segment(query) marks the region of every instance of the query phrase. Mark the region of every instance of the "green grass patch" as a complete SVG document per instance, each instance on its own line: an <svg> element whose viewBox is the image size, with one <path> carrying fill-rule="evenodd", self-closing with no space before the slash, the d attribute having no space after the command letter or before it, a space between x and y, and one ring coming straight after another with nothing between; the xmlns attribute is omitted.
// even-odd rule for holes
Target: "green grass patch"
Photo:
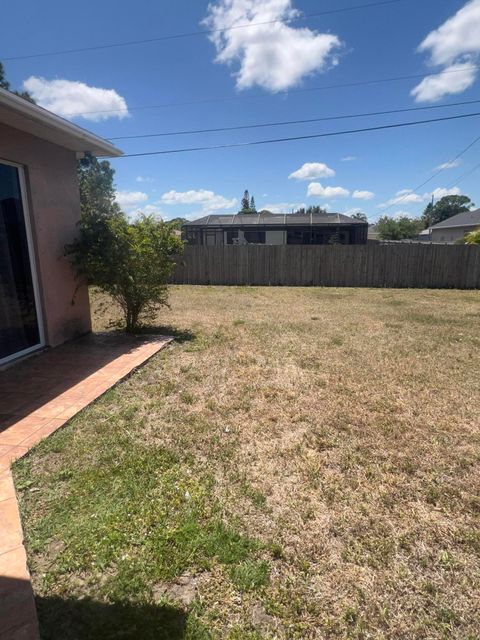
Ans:
<svg viewBox="0 0 480 640"><path fill-rule="evenodd" d="M265 561L255 561L249 560L230 568L230 574L231 580L238 590L244 592L256 590L268 584L269 580L270 571L268 563Z"/></svg>

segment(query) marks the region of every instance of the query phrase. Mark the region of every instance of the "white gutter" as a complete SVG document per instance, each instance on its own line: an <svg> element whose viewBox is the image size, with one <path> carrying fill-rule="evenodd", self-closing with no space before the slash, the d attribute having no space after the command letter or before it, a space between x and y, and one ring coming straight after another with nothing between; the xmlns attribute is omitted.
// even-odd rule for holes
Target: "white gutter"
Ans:
<svg viewBox="0 0 480 640"><path fill-rule="evenodd" d="M84 144L84 151L91 151L95 150L95 155L102 155L112 157L118 157L123 155L122 151L106 140L62 118L38 105L34 104L23 98L9 91L0 88L0 105L33 122L41 125L55 132L60 132Z"/></svg>

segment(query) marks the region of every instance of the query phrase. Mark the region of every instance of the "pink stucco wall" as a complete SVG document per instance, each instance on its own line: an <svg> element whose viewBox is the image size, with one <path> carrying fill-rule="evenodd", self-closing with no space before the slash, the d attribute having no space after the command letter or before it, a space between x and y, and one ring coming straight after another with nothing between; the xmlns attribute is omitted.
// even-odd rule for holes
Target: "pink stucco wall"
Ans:
<svg viewBox="0 0 480 640"><path fill-rule="evenodd" d="M77 232L76 224L80 216L79 192L76 176L76 158L74 152L18 130L0 124L0 159L19 164L24 167L27 186L29 211L35 249L35 258L42 302L44 327L47 345L54 346L83 333L91 330L90 312L87 287L79 283L69 262L63 255L65 245L73 240Z"/></svg>

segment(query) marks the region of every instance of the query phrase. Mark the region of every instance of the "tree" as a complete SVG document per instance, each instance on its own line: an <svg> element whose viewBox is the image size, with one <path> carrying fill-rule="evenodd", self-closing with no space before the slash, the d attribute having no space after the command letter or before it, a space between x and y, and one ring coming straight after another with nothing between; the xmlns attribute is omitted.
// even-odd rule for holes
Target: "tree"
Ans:
<svg viewBox="0 0 480 640"><path fill-rule="evenodd" d="M476 244L480 245L480 228L477 229L469 233L465 236L465 244Z"/></svg>
<svg viewBox="0 0 480 640"><path fill-rule="evenodd" d="M87 154L77 163L81 206L81 216L78 239L66 247L66 254L71 258L79 276L85 278L89 284L96 285L118 302L124 314L126 330L133 333L141 320L149 318L158 308L167 303L167 282L174 266L173 255L181 253L183 244L174 232L173 224L156 221L153 216L142 216L131 224L115 200L114 171L108 161L98 161L93 155Z"/></svg>
<svg viewBox="0 0 480 640"><path fill-rule="evenodd" d="M249 191L245 189L244 194L244 195L241 201L241 212L244 213L249 213L250 211L250 200Z"/></svg>
<svg viewBox="0 0 480 640"><path fill-rule="evenodd" d="M421 220L404 216L397 219L386 216L384 216L375 224L380 238L384 240L392 240L413 239L417 237L423 227Z"/></svg>
<svg viewBox="0 0 480 640"><path fill-rule="evenodd" d="M10 88L10 83L6 80L5 75L5 69L2 63L0 61L0 88L10 91L15 94L35 104L35 101L31 95L28 92L24 91L23 92L13 91Z"/></svg>
<svg viewBox="0 0 480 640"><path fill-rule="evenodd" d="M429 202L427 206L426 206L422 215L421 218L423 226L426 229L432 226L433 204L432 202Z"/></svg>
<svg viewBox="0 0 480 640"><path fill-rule="evenodd" d="M432 226L457 214L469 211L474 205L469 197L462 195L449 195L442 197L436 204L429 203L422 214L422 221L425 228Z"/></svg>
<svg viewBox="0 0 480 640"><path fill-rule="evenodd" d="M115 202L114 171L109 162L105 160L100 161L88 152L77 164L77 174L79 183L81 210L82 218L92 217L107 218L114 216L120 213L120 206Z"/></svg>
<svg viewBox="0 0 480 640"><path fill-rule="evenodd" d="M168 280L174 267L174 255L181 253L183 244L168 224L154 219L152 216L142 216L134 222L130 223L123 212L115 210L109 215L94 215L90 211L81 219L78 239L66 247L66 254L70 256L79 276L85 278L89 284L95 285L112 297L120 306L124 315L126 332L135 332L141 320L151 319L156 311L162 306L167 304L168 296Z"/></svg>
<svg viewBox="0 0 480 640"><path fill-rule="evenodd" d="M187 222L187 218L177 217L168 221L169 226L174 229L179 230L181 230L182 226Z"/></svg>
<svg viewBox="0 0 480 640"><path fill-rule="evenodd" d="M256 209L254 197L252 196L250 200L249 208L251 213L256 213Z"/></svg>
<svg viewBox="0 0 480 640"><path fill-rule="evenodd" d="M321 206L315 205L311 205L306 209L302 207L295 211L294 214L304 215L307 214L307 215L314 214L320 214L327 215L327 211L323 208Z"/></svg>
<svg viewBox="0 0 480 640"><path fill-rule="evenodd" d="M360 220L363 222L368 222L367 215L362 212L357 212L353 214L352 214L351 218Z"/></svg>
<svg viewBox="0 0 480 640"><path fill-rule="evenodd" d="M7 90L10 90L10 83L6 80L5 75L5 70L3 65L4 64L0 62L0 88Z"/></svg>

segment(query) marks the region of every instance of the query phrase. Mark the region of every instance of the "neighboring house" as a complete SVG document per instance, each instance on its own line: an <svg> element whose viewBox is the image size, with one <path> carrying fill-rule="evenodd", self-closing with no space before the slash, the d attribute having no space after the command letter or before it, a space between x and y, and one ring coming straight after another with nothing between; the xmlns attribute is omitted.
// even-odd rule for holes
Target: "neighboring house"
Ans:
<svg viewBox="0 0 480 640"><path fill-rule="evenodd" d="M476 210L460 213L445 220L425 230L420 234L419 239L423 240L428 238L428 241L436 243L445 243L452 244L464 239L465 235L480 227L480 208Z"/></svg>
<svg viewBox="0 0 480 640"><path fill-rule="evenodd" d="M431 237L431 228L427 228L427 229L422 230L417 237L418 242L432 242Z"/></svg>
<svg viewBox="0 0 480 640"><path fill-rule="evenodd" d="M371 224L368 228L368 241L374 241L376 242L380 240L380 237L377 226L375 224Z"/></svg>
<svg viewBox="0 0 480 640"><path fill-rule="evenodd" d="M46 346L54 346L91 329L88 294L86 286L79 284L69 260L64 257L64 246L75 238L80 213L80 204L76 168L77 158L86 152L104 156L120 156L122 152L108 142L32 103L0 88L0 366L13 359Z"/></svg>
<svg viewBox="0 0 480 640"><path fill-rule="evenodd" d="M182 227L183 236L189 245L199 245L258 244L277 245L294 244L299 245L310 244L330 244L334 243L351 244L365 244L367 240L368 223L342 214L274 214L266 211L256 214L210 215L197 220L185 223Z"/></svg>

